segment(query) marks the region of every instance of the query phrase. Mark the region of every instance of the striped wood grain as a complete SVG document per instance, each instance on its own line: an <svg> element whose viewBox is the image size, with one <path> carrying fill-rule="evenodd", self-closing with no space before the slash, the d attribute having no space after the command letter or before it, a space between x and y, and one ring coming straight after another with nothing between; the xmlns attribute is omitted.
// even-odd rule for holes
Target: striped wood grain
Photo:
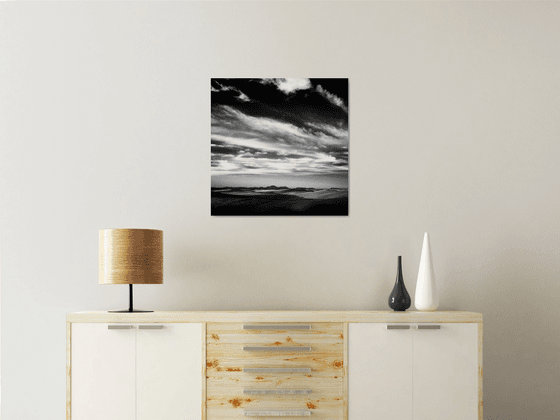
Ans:
<svg viewBox="0 0 560 420"><path fill-rule="evenodd" d="M279 324L284 323L315 323L332 322L337 323L346 322L351 323L358 322L374 323L378 322L387 323L396 323L400 322L411 323L421 322L440 323L444 322L475 323L483 322L482 314L473 312L455 311L435 311L431 312L409 311L404 312L384 311L195 311L157 311L150 313L109 313L105 311L87 311L67 314L67 322L100 322L104 323L121 322L135 323L150 322L157 323L190 322L245 323L249 324L263 322Z"/></svg>
<svg viewBox="0 0 560 420"><path fill-rule="evenodd" d="M201 374L202 382L202 390L201 413L201 420L207 420L206 407L207 383L206 376L206 360L207 356L206 351L206 344L207 324L203 322L202 327L202 361L201 359L202 367L202 376Z"/></svg>
<svg viewBox="0 0 560 420"><path fill-rule="evenodd" d="M312 412L309 410L255 410L257 411L252 410L244 411L244 416L249 417L259 417L263 416L270 417L304 417L311 416Z"/></svg>
<svg viewBox="0 0 560 420"><path fill-rule="evenodd" d="M343 420L348 420L348 359L348 323L343 323L343 367L344 371L343 372L344 376L343 389L343 399L344 403L343 414Z"/></svg>
<svg viewBox="0 0 560 420"><path fill-rule="evenodd" d="M344 362L344 328L342 323L313 323L310 330L275 330L243 329L243 323L207 323L207 420L230 420L244 418L244 410L311 410L315 419L322 420L342 420L346 403L344 392L345 377ZM271 390L294 389L311 389L311 394L281 395L248 395L243 392L251 389ZM251 373L243 372L244 368L267 368L311 368L311 373ZM248 352L243 350L243 346L258 346L273 346L277 351ZM291 350L295 346L310 346L312 351L304 353ZM286 347L286 351L281 351L282 347Z"/></svg>
<svg viewBox="0 0 560 420"><path fill-rule="evenodd" d="M483 325L481 321L478 325L478 420L484 420L483 413Z"/></svg>
<svg viewBox="0 0 560 420"><path fill-rule="evenodd" d="M343 420L343 407L341 395L335 396L330 393L318 391L308 395L245 395L241 393L230 392L229 394L224 396L208 397L207 407L208 413L208 420L231 420L243 418L243 410L311 410L313 414L313 418L325 420Z"/></svg>

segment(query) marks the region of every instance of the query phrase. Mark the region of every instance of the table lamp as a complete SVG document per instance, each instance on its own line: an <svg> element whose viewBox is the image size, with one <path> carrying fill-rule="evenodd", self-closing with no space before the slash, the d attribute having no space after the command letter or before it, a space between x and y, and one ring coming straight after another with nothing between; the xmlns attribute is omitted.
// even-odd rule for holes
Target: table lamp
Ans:
<svg viewBox="0 0 560 420"><path fill-rule="evenodd" d="M163 231L150 229L105 229L99 231L99 284L129 284L129 309L109 311L107 312L152 312L154 311L133 310L133 284L163 284Z"/></svg>

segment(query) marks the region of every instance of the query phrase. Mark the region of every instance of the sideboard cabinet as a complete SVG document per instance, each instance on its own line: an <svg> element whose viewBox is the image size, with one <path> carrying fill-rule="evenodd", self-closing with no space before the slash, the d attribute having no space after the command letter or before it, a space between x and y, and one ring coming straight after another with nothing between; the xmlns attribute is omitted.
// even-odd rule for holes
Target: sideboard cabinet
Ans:
<svg viewBox="0 0 560 420"><path fill-rule="evenodd" d="M99 312L72 313L67 315L67 420L231 420L247 418L310 417L319 420L363 420L369 418L397 418L407 420L482 420L482 314L448 311L433 312L265 311L261 312L160 312L131 314Z"/></svg>

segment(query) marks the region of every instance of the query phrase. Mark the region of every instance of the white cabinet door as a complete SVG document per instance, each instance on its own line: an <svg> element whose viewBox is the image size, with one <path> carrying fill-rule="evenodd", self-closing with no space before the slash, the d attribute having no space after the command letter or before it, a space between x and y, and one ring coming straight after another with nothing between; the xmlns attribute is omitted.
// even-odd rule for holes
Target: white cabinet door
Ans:
<svg viewBox="0 0 560 420"><path fill-rule="evenodd" d="M387 329L387 324L373 323L350 323L348 334L348 420L384 420L389 419L412 420L412 333L410 329Z"/></svg>
<svg viewBox="0 0 560 420"><path fill-rule="evenodd" d="M71 376L72 420L135 420L135 329L108 329L112 325L104 324L73 323L71 332L72 346L71 355L72 367Z"/></svg>
<svg viewBox="0 0 560 420"><path fill-rule="evenodd" d="M202 411L202 354L203 338L202 323L170 323L168 324L138 324L137 339L137 415L136 420L152 420L156 419L175 420L200 420Z"/></svg>
<svg viewBox="0 0 560 420"><path fill-rule="evenodd" d="M430 330L420 329L413 329L413 406L414 420L478 420L478 324L466 324L441 323L439 329Z"/></svg>

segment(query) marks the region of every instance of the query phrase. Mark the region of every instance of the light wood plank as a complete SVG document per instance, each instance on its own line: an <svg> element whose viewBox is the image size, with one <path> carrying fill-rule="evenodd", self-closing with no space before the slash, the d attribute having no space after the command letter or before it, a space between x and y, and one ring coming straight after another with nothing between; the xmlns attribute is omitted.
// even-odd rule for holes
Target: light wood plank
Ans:
<svg viewBox="0 0 560 420"><path fill-rule="evenodd" d="M244 389L242 394L249 395L307 395L312 393L312 389Z"/></svg>
<svg viewBox="0 0 560 420"><path fill-rule="evenodd" d="M207 393L207 398L214 396L230 393L233 386L238 387L241 394L244 389L254 388L269 389L280 389L284 388L289 389L299 388L304 389L311 389L315 391L322 389L328 389L335 390L342 395L344 376L335 374L327 375L323 373L319 374L314 372L308 373L253 373L239 372L236 374L209 374L208 378Z"/></svg>
<svg viewBox="0 0 560 420"><path fill-rule="evenodd" d="M246 409L249 402L251 407L258 406L274 406L275 404L279 406L289 406L289 405L301 407L305 403L311 401L325 401L324 409L328 406L335 407L336 411L340 414L343 402L340 397L333 392L340 390L340 382L338 387L334 389L311 389L310 394L244 394L244 389L240 388L226 390L224 389L220 392L208 397L208 408L215 407L226 409L238 407L239 405L230 401L233 397L239 399L239 404L243 404ZM270 389L270 391L276 391L279 389Z"/></svg>
<svg viewBox="0 0 560 420"><path fill-rule="evenodd" d="M343 373L344 377L343 382L343 401L344 405L343 414L343 420L347 420L348 418L348 357L348 323L343 323L343 338L344 342L343 347Z"/></svg>
<svg viewBox="0 0 560 420"><path fill-rule="evenodd" d="M255 325L243 325L243 330L307 330L311 329L311 325L300 324L296 323L283 324L279 325L271 324L264 324L260 323Z"/></svg>
<svg viewBox="0 0 560 420"><path fill-rule="evenodd" d="M261 396L249 396L233 392L228 395L218 398L210 398L208 402L208 407L209 417L213 420L234 419L238 419L242 417L245 410L299 410L306 409L312 411L313 418L336 420L335 419L342 419L343 403L342 399L331 395L321 395L317 393L301 396Z"/></svg>
<svg viewBox="0 0 560 420"><path fill-rule="evenodd" d="M304 368L300 367L292 368L273 368L269 367L261 368L248 368L244 367L242 371L245 373L255 373L259 374L264 373L311 373L311 368Z"/></svg>
<svg viewBox="0 0 560 420"><path fill-rule="evenodd" d="M67 313L67 322L125 322L132 323L155 322L169 323L178 322L218 322L222 323L259 322L269 322L273 323L288 322L351 322L355 323L366 322L389 322L393 323L404 322L430 322L439 323L444 322L477 323L482 322L482 314L478 313L458 311L437 311L431 312L409 311L404 312L384 311L201 311L197 312L181 311L158 311L150 313L109 313L105 311Z"/></svg>
<svg viewBox="0 0 560 420"><path fill-rule="evenodd" d="M244 346L242 351L255 352L259 352L263 351L270 352L277 352L275 353L286 352L290 353L292 352L299 353L308 352L312 350L312 348L308 346L281 346L273 344L274 345L258 346Z"/></svg>
<svg viewBox="0 0 560 420"><path fill-rule="evenodd" d="M202 392L201 411L202 415L201 416L202 420L206 420L207 416L206 404L207 394L207 370L206 361L207 357L206 348L207 324L203 322L201 332L202 330L202 361L201 359L202 367Z"/></svg>
<svg viewBox="0 0 560 420"><path fill-rule="evenodd" d="M278 417L298 417L311 416L312 412L309 410L257 410L255 411L244 411L244 416L249 417L257 417L264 416L271 417L269 416Z"/></svg>
<svg viewBox="0 0 560 420"><path fill-rule="evenodd" d="M245 323L219 322L221 323L209 323L208 328L208 338L210 342L219 343L245 343L249 342L256 343L264 343L269 340L276 341L284 337L298 338L301 341L308 342L308 340L318 339L324 341L325 338L343 340L340 336L341 332L341 323L324 322L305 324L312 327L306 330L293 330L287 329L269 330L265 328L261 330L249 329L244 329ZM296 343L290 340L286 340L286 345L292 345ZM260 324L264 326L271 324L265 323ZM304 325L300 323L294 323L297 325Z"/></svg>
<svg viewBox="0 0 560 420"><path fill-rule="evenodd" d="M478 420L484 420L483 415L483 325L481 321L478 325Z"/></svg>
<svg viewBox="0 0 560 420"><path fill-rule="evenodd" d="M344 361L344 327L342 323L325 323L311 323L311 330L289 330L243 329L243 323L208 323L207 328L207 404L208 418L214 420L230 420L242 418L244 410L310 410L314 418L320 420L342 419L345 404L344 387L345 380ZM247 389L258 389L264 392L277 390L310 389L312 394L283 394L273 395L269 394L247 395L243 393ZM307 373L292 372L280 373L276 372L250 373L243 370L249 368L304 368L312 369ZM254 346L258 344L284 350L272 352L251 352L243 351L243 346ZM304 353L292 350L293 346L310 346L312 351Z"/></svg>

